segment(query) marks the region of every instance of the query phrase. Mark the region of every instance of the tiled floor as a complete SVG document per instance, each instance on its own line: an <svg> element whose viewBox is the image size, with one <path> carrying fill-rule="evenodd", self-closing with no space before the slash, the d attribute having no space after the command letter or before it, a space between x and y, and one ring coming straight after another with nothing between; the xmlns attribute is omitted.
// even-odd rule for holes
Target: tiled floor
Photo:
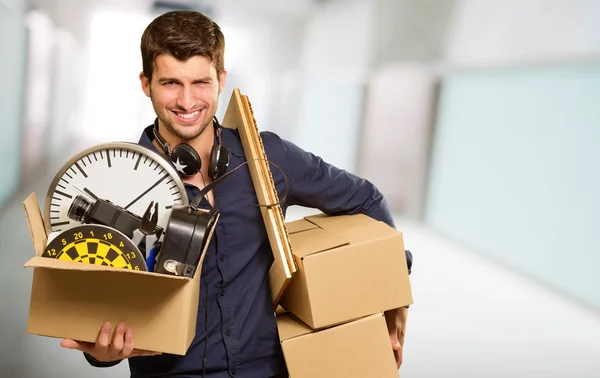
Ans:
<svg viewBox="0 0 600 378"><path fill-rule="evenodd" d="M463 378L472 377L585 378L600 377L600 319L598 315L541 286L502 267L496 266L478 255L418 225L398 219L396 224L405 234L406 247L412 250L415 258L412 281L415 304L411 307L405 347L405 361L400 373L403 378ZM60 349L59 340L28 335L26 329L31 271L21 267L33 253L21 201L32 191L36 192L41 205L51 173L17 195L15 200L0 214L0 287L2 300L0 304L0 376L17 378L120 377L128 376L127 364L109 369L95 369L88 366L79 352ZM290 219L304 215L302 209L288 213Z"/></svg>
<svg viewBox="0 0 600 378"><path fill-rule="evenodd" d="M482 257L417 225L398 220L397 227L405 232L405 246L413 251L415 260L411 279L415 304L410 311L405 347L404 362L401 372L402 378L466 378L470 377L503 378L585 378L600 377L600 314L593 312L542 286L505 268L493 264Z"/></svg>

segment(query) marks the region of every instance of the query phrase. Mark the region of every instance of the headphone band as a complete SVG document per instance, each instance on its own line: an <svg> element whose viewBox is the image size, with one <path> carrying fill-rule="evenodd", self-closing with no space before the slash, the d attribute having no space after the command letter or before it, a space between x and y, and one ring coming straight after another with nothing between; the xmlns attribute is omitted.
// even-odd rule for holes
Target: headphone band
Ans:
<svg viewBox="0 0 600 378"><path fill-rule="evenodd" d="M156 118L154 122L154 125L152 130L155 138L160 147L162 148L164 153L168 156L170 155L170 150L168 145L165 140L161 137L158 131L158 118Z"/></svg>
<svg viewBox="0 0 600 378"><path fill-rule="evenodd" d="M152 131L155 138L157 142L167 156L170 156L171 154L170 146L168 144L160 135L158 128L158 116L154 122ZM222 127L219 122L216 116L213 116L213 121L215 128L215 133L218 139L219 145L222 145L221 135Z"/></svg>

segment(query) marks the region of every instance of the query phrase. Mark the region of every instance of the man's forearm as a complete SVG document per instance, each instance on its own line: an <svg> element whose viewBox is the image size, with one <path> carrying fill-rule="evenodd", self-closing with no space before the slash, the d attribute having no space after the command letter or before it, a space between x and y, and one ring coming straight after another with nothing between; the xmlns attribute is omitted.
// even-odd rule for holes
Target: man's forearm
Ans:
<svg viewBox="0 0 600 378"><path fill-rule="evenodd" d="M398 331L398 335L397 335L400 345L403 345L406 327L407 318L408 310L408 306L399 308L387 311L384 313L388 329L394 329L391 327L395 327Z"/></svg>

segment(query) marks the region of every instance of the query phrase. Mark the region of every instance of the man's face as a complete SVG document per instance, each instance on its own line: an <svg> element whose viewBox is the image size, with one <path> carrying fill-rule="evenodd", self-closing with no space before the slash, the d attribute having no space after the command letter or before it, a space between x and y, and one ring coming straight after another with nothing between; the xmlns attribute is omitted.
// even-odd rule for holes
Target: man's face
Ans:
<svg viewBox="0 0 600 378"><path fill-rule="evenodd" d="M210 123L217 110L218 104L218 97L225 84L226 72L222 73L219 78L213 63L208 59L202 56L195 56L184 62L180 61L168 54L162 54L157 57L151 83L141 72L140 78L144 92L151 100L160 123L170 133L185 141L198 137Z"/></svg>

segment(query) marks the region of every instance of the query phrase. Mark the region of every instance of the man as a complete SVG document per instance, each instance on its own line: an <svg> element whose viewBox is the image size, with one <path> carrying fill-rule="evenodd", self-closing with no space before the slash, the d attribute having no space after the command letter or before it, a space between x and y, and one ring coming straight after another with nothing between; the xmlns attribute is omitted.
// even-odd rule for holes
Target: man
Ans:
<svg viewBox="0 0 600 378"><path fill-rule="evenodd" d="M221 215L203 264L196 336L185 356L158 354L134 349L134 334L125 324L118 324L113 340L109 340L111 324L103 325L96 344L62 340L62 347L81 350L92 365L100 367L112 366L128 358L132 377L199 377L205 375L212 378L235 377L287 377L287 372L279 341L268 281L268 272L273 258L259 208L250 204L258 203L248 169L240 169L216 187L199 204L204 208L218 207ZM163 14L154 20L143 33L141 44L143 71L140 75L142 90L151 99L157 118L158 134L172 148L181 143L187 143L197 151L201 160L200 173L182 177L190 200L212 180L208 171L210 151L215 143L220 143L228 149L230 170L246 162L238 131L230 129L221 129L221 139L216 136L218 125L214 116L217 110L219 96L224 87L227 73L224 68L224 38L218 25L199 12L177 11ZM281 208L298 205L316 208L328 214L348 214L363 213L394 226L384 198L372 184L326 163L319 158L269 132L262 132L266 156L284 171L272 170L276 188L279 193L289 192ZM399 368L401 363L404 321L407 313L405 307L385 313L393 351ZM171 159L153 135L153 124L143 131L139 143ZM407 261L410 270L413 258L407 250ZM285 183L283 172L287 178L289 187Z"/></svg>

